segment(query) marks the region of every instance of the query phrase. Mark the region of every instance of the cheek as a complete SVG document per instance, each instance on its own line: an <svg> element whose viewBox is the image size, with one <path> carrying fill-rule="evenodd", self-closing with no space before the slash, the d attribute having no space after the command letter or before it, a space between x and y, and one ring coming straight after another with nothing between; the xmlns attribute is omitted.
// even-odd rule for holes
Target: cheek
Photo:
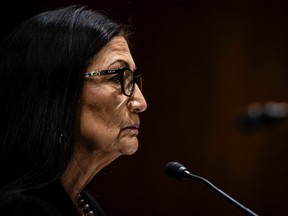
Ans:
<svg viewBox="0 0 288 216"><path fill-rule="evenodd" d="M95 125L96 126L101 123L104 124L104 123L108 125L110 121L113 117L115 114L115 107L117 107L117 105L116 101L112 99L109 93L102 88L93 87L95 88L86 88L82 98L81 117L82 123L85 124L87 123L91 125L91 126Z"/></svg>
<svg viewBox="0 0 288 216"><path fill-rule="evenodd" d="M111 94L99 94L102 92L98 92L97 96L94 94L87 94L83 97L81 110L80 115L80 141L85 145L90 148L97 149L108 149L112 147L110 145L116 141L119 135L121 126L123 122L124 117L123 116L123 107L119 106L120 102L113 98Z"/></svg>

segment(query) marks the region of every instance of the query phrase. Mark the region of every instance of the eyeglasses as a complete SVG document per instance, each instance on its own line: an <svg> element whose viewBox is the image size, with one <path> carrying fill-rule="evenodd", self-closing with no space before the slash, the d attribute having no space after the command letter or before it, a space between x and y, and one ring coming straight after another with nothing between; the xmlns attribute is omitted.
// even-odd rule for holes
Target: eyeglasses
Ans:
<svg viewBox="0 0 288 216"><path fill-rule="evenodd" d="M128 68L125 67L114 70L101 70L89 72L84 73L84 77L88 78L94 76L100 76L105 75L118 74L121 85L122 93L125 95L129 97L131 97L134 91L135 86L135 82L136 83L141 91L142 91L142 86L143 78L142 74L136 74L132 72L129 68Z"/></svg>

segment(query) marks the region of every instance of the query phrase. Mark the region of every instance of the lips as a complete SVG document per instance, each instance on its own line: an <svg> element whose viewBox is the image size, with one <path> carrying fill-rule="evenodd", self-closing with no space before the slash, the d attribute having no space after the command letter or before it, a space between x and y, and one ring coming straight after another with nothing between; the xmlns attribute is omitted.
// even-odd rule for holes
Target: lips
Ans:
<svg viewBox="0 0 288 216"><path fill-rule="evenodd" d="M124 128L125 129L139 130L140 124L138 123L134 123L136 124L133 124Z"/></svg>

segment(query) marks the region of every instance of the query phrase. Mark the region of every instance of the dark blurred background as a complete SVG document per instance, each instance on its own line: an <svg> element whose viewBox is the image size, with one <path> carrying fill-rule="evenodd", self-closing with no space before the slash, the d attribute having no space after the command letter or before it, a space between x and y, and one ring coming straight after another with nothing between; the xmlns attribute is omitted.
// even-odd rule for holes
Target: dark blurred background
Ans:
<svg viewBox="0 0 288 216"><path fill-rule="evenodd" d="M253 103L265 103L269 101L284 102L288 101L288 7L284 1L261 0L239 1L217 0L197 0L186 2L177 1L173 3L152 1L105 0L56 0L27 1L5 0L1 7L1 39L25 19L41 11L73 4L85 4L94 9L105 10L113 17L136 26L136 33L133 40L131 50L138 68L145 75L144 92L149 108L143 113L139 138L140 144L139 149L133 156L121 156L109 166L109 172L101 175L90 185L90 189L98 199L108 216L118 215L135 216L154 215L176 216L244 215L241 211L201 183L193 180L178 180L170 178L164 172L165 164L171 161L178 161L184 165L193 173L206 178L219 188L259 215L288 215L288 159L287 155L288 145L288 120L254 132L240 131L236 120L244 108Z"/></svg>

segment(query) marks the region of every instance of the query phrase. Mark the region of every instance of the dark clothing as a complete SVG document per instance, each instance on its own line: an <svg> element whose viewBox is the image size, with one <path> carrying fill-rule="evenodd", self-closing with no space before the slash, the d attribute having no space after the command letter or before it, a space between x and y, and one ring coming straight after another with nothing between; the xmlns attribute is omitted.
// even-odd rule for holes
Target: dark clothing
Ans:
<svg viewBox="0 0 288 216"><path fill-rule="evenodd" d="M40 189L36 189L23 193L11 193L1 196L0 203L0 215L3 216L27 216L25 215L34 216L79 216L78 212L76 208L71 199L65 190L60 182L56 182ZM94 211L94 216L104 216L103 211L97 201L90 195L86 191L82 191L82 195L85 200L90 206L90 210Z"/></svg>

